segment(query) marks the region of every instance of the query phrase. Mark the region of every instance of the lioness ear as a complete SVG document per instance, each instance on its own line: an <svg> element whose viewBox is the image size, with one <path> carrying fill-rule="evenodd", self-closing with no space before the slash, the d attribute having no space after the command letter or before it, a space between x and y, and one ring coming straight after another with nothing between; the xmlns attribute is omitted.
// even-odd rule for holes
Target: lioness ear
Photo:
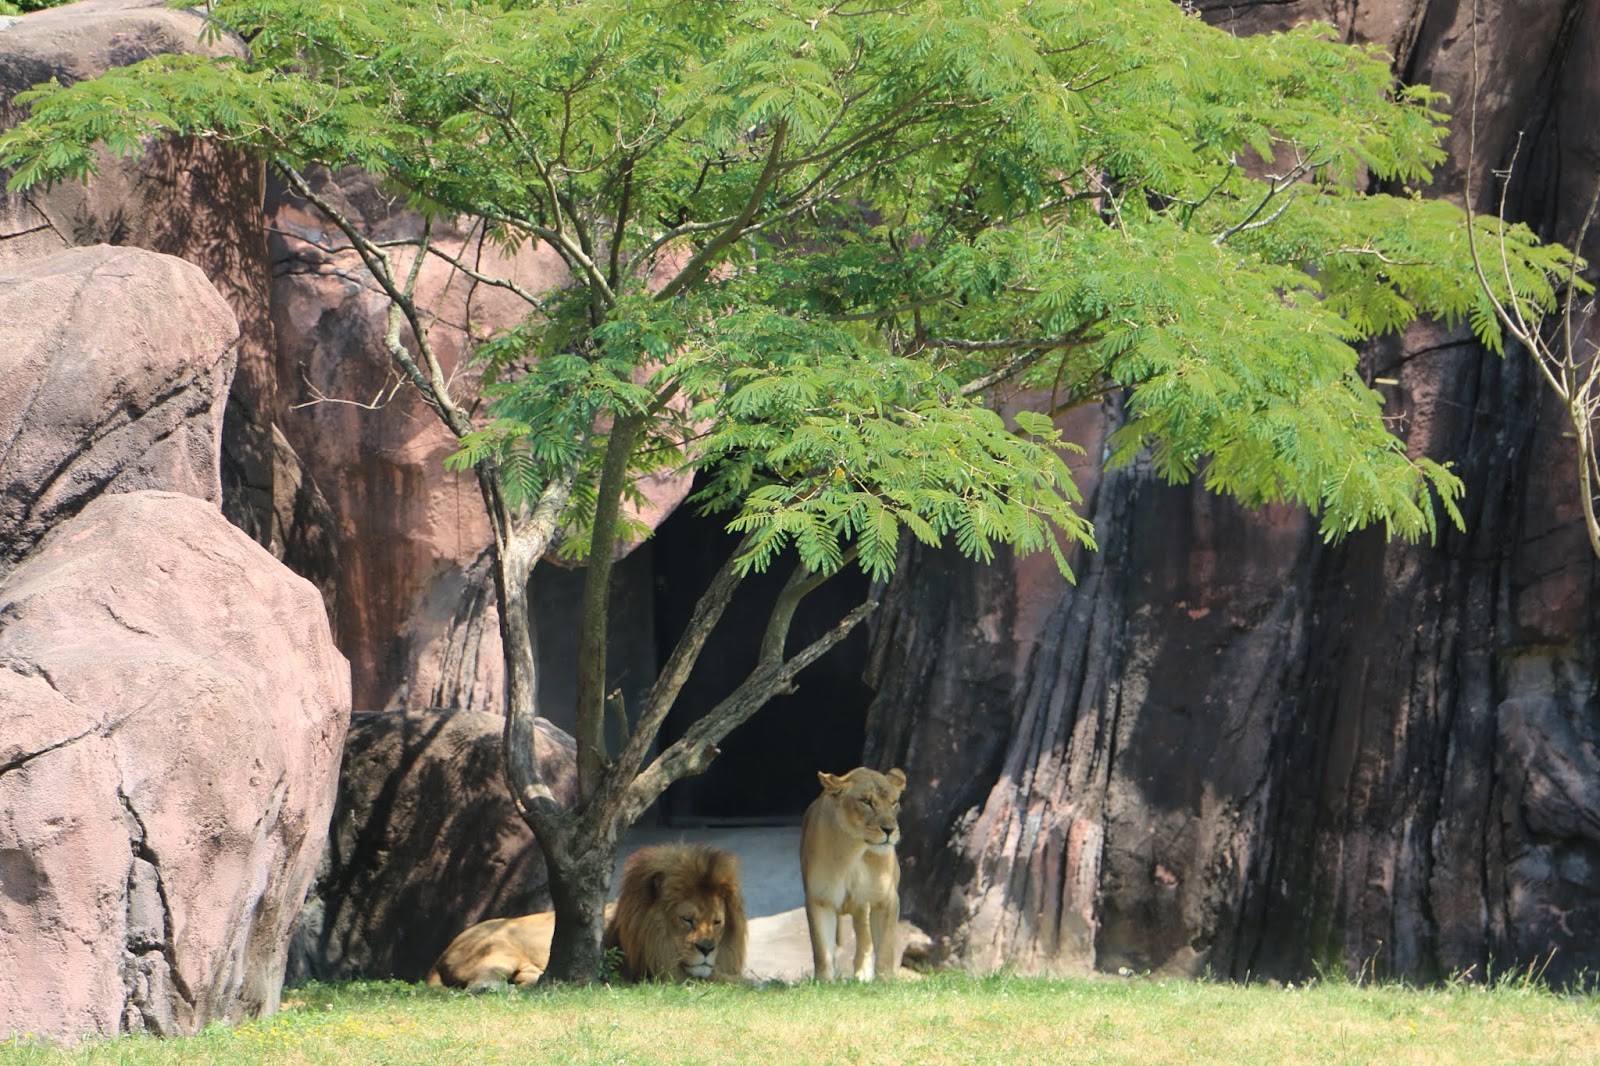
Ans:
<svg viewBox="0 0 1600 1066"><path fill-rule="evenodd" d="M818 777L825 792L837 794L844 791L848 788L848 784L843 777L836 776L822 771L818 771Z"/></svg>
<svg viewBox="0 0 1600 1066"><path fill-rule="evenodd" d="M903 791L907 783L907 778L904 772L898 768L892 768L884 775L893 783L897 790Z"/></svg>

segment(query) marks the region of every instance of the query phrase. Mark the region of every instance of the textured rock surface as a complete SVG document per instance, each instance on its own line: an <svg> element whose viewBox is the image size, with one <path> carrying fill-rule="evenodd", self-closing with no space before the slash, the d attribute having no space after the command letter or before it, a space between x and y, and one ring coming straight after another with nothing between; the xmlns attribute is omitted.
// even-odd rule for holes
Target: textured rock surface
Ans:
<svg viewBox="0 0 1600 1066"><path fill-rule="evenodd" d="M0 1034L23 1032L59 1039L133 1031L186 1034L214 1021L234 1022L276 1009L291 929L322 849L349 710L348 668L332 644L321 597L201 500L168 492L102 495L57 528L0 587L0 955Z"/></svg>
<svg viewBox="0 0 1600 1066"><path fill-rule="evenodd" d="M537 844L515 810L503 781L500 741L504 720L499 714L449 710L355 714L348 735L334 821L313 892L300 922L290 966L291 978L346 979L365 976L420 980L456 933L485 918L549 909L543 862ZM575 792L575 748L570 737L539 718L540 769L558 797L569 801Z"/></svg>
<svg viewBox="0 0 1600 1066"><path fill-rule="evenodd" d="M0 265L51 255L66 247L103 243L137 247L177 256L198 265L230 306L239 324L236 370L225 410L222 468L223 513L293 569L331 593L325 574L334 567L331 514L286 502L316 491L273 423L277 416L278 373L269 307L270 285L262 209L264 169L245 155L193 140L155 143L138 158L102 157L98 175L86 185L71 182L15 194L0 190ZM81 0L9 21L0 32L0 129L23 117L10 103L16 93L53 77L68 83L163 53L239 54L239 44L224 38L200 39L202 17L196 12L171 9L160 0Z"/></svg>
<svg viewBox="0 0 1600 1066"><path fill-rule="evenodd" d="M401 667L416 660L405 633L409 616L447 594L432 587L442 581L468 603L480 601L484 587L464 588L463 575L490 538L475 479L444 471L443 460L455 450L452 439L410 388L401 388L383 346L384 298L351 252L325 252L315 245L345 246L344 238L301 203L275 191L272 207L273 316L287 382L284 403L326 398L374 403L376 410L339 402L317 403L283 415L290 443L303 455L335 514L339 516L340 597L339 642L351 657L356 706L384 708L402 679ZM506 306L507 293L475 285L440 262L424 266L419 302L438 309L444 322L434 337L449 374L455 371L467 334L521 318ZM421 223L399 203L389 201L364 174L343 175L344 188L327 179L321 188L340 208L383 238L414 232ZM519 282L537 289L560 284L564 276L553 256L530 248L503 270ZM458 703L453 691L438 701L419 691L413 706ZM455 614L457 606L433 603L429 613Z"/></svg>
<svg viewBox="0 0 1600 1066"><path fill-rule="evenodd" d="M216 502L220 499L217 444L233 363L237 329L233 315L199 269L179 259L136 249L99 246L65 251L0 268L0 530L0 575L16 563L49 529L73 515L98 493L150 488L170 490Z"/></svg>
<svg viewBox="0 0 1600 1066"><path fill-rule="evenodd" d="M444 471L443 460L457 449L453 439L410 387L403 387L384 348L385 298L337 231L298 198L275 189L269 200L272 228L273 314L286 384L285 404L321 400L282 415L286 432L340 519L340 645L351 656L357 706L370 708L477 707L502 685L495 646L492 581L478 557L489 542L488 524L474 478ZM505 289L479 283L441 260L430 259L421 272L417 301L438 315L430 336L445 368L465 396L473 386L475 371L461 362L469 343L525 318L527 305ZM548 247L532 243L510 256L481 241L481 235L436 223L434 243L489 276L510 279L531 292L547 291L567 283L566 267ZM371 235L385 240L416 236L422 221L364 174L348 170L337 175L313 174L319 193ZM642 484L647 503L640 515L654 526L689 492L689 477L661 477ZM541 603L537 609L555 614L561 608ZM443 640L437 623L451 620Z"/></svg>
<svg viewBox="0 0 1600 1066"><path fill-rule="evenodd" d="M1425 978L1542 963L1553 981L1600 968L1600 798L1593 786L1600 733L1600 625L1597 571L1578 518L1573 456L1561 422L1524 356L1494 357L1461 336L1425 324L1366 353L1366 373L1396 380L1387 412L1415 450L1454 462L1467 484L1467 532L1448 531L1436 545L1387 544L1374 532L1329 548L1296 512L1246 513L1195 488L1168 488L1136 466L1088 480L1101 552L1083 560L1076 588L1043 573L976 569L942 555L914 554L891 588L874 635L880 706L869 726L867 761L908 769L904 852L906 913L940 938L945 951L974 969L1117 970L1300 977L1321 963ZM1510 209L1558 238L1569 238L1600 172L1600 78L1584 59L1600 51L1600 24L1590 4L1517 2L1495 6L1482 28L1480 148L1486 168L1507 166L1518 131L1526 129ZM1361 3L1200 3L1209 18L1248 33L1315 16L1395 52L1396 71L1448 91L1461 107L1471 98L1469 6L1405 0ZM1460 190L1466 144L1458 134L1437 186ZM1092 413L1115 426L1117 409Z"/></svg>

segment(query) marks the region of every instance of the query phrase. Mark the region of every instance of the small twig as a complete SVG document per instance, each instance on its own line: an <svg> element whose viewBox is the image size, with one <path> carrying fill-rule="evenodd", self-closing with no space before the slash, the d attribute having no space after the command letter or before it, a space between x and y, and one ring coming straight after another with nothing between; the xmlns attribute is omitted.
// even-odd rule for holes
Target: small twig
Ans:
<svg viewBox="0 0 1600 1066"><path fill-rule="evenodd" d="M1240 222L1218 234L1213 240L1213 244L1219 246L1237 234L1265 227L1277 220L1292 204L1295 197L1294 193L1268 218L1255 221L1277 195L1296 183L1307 174L1321 167L1322 163L1301 159L1289 173L1280 177L1269 176L1269 188L1260 201Z"/></svg>
<svg viewBox="0 0 1600 1066"><path fill-rule="evenodd" d="M624 744L627 741L631 728L626 709L625 699L621 688L612 690L606 697L606 707L613 714L619 730L619 736Z"/></svg>
<svg viewBox="0 0 1600 1066"><path fill-rule="evenodd" d="M290 410L298 410L326 403L347 405L366 410L379 410L387 406L407 383L404 377L390 368L387 373L389 378L369 402L329 396L310 381L302 367L299 372L303 382L312 397L310 400L290 405Z"/></svg>

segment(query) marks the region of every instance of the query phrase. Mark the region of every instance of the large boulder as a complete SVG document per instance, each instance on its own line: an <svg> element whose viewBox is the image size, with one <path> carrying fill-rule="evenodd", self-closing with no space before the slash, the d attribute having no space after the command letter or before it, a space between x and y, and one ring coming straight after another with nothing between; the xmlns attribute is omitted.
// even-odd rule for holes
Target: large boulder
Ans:
<svg viewBox="0 0 1600 1066"><path fill-rule="evenodd" d="M221 496L217 448L238 333L232 313L199 269L182 260L136 249L100 246L62 251L0 270L0 487L0 575L17 563L48 530L73 515L98 493L164 488L217 503Z"/></svg>
<svg viewBox="0 0 1600 1066"><path fill-rule="evenodd" d="M502 714L446 710L356 713L346 743L337 805L324 859L296 935L289 978L395 977L419 981L456 933L477 921L550 907L543 859L531 832L517 813L502 776ZM569 803L576 793L575 745L571 738L542 718L536 721L540 769L558 798Z"/></svg>
<svg viewBox="0 0 1600 1066"><path fill-rule="evenodd" d="M143 491L99 496L57 528L0 586L0 959L0 1035L17 1032L63 1040L133 1031L175 1035L272 1012L278 1004L290 934L325 839L349 708L348 667L333 645L320 595L223 518L214 503L173 493Z"/></svg>
<svg viewBox="0 0 1600 1066"><path fill-rule="evenodd" d="M143 248L183 258L199 266L230 307L239 325L236 367L225 410L221 476L223 513L297 572L317 583L334 610L332 518L292 449L276 427L279 376L269 307L270 283L262 209L264 168L247 154L199 139L153 142L140 157L118 157L103 151L96 176L87 183L70 182L13 193L0 188L0 266L56 254L64 248L102 243ZM161 54L243 55L242 43L222 35L203 35L203 12L171 8L161 0L83 0L0 22L0 129L25 117L12 101L16 93L52 78L69 84Z"/></svg>

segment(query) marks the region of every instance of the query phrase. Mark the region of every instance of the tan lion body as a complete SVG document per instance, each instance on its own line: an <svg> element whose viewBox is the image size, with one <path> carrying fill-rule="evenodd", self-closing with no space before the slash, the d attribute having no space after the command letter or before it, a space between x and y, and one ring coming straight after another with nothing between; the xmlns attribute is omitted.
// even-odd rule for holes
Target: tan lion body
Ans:
<svg viewBox="0 0 1600 1066"><path fill-rule="evenodd" d="M743 975L748 929L736 857L730 852L704 844L662 844L639 849L624 864L617 904L606 923L603 948L621 948L623 980L661 980L679 982L704 979L736 982Z"/></svg>
<svg viewBox="0 0 1600 1066"><path fill-rule="evenodd" d="M898 963L896 948L899 914L899 866L895 847L900 837L898 825L899 799L907 780L899 768L881 773L862 767L841 776L818 772L824 791L805 811L801 841L801 864L807 920L816 978L825 982L834 978L833 952L842 918L848 915L853 921L855 936L854 971L856 979L892 978Z"/></svg>
<svg viewBox="0 0 1600 1066"><path fill-rule="evenodd" d="M536 982L547 968L554 925L554 912L540 912L519 917L490 919L473 925L454 939L431 968L427 979L429 984L476 989L503 982L524 986Z"/></svg>

